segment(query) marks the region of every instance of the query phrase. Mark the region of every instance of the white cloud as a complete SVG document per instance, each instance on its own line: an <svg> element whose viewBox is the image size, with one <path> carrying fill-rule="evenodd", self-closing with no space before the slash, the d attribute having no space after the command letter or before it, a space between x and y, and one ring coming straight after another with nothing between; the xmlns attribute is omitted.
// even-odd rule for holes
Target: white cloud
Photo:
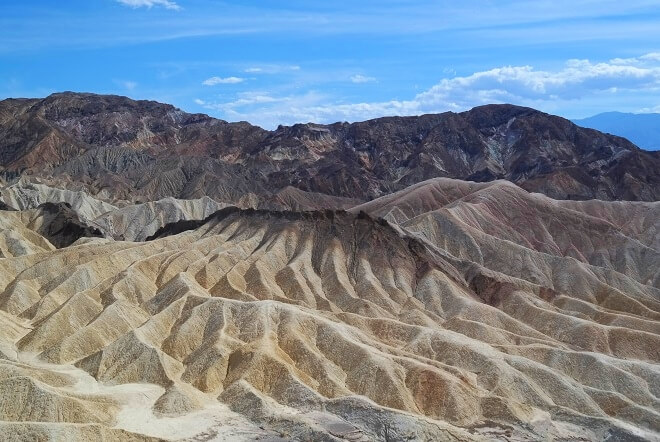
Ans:
<svg viewBox="0 0 660 442"><path fill-rule="evenodd" d="M610 64L619 65L647 66L655 64L660 61L660 52L651 52L653 53L648 53L639 57L619 58L614 58L609 61Z"/></svg>
<svg viewBox="0 0 660 442"><path fill-rule="evenodd" d="M643 108L638 110L637 113L660 113L660 105L655 105L657 106L647 107Z"/></svg>
<svg viewBox="0 0 660 442"><path fill-rule="evenodd" d="M660 62L660 52L652 52L654 53L649 53L644 55L639 58L644 61L649 61Z"/></svg>
<svg viewBox="0 0 660 442"><path fill-rule="evenodd" d="M283 73L281 72L299 71L301 68L297 65L289 65L267 64L269 65L255 66L249 67L243 70L246 73L253 73L272 74Z"/></svg>
<svg viewBox="0 0 660 442"><path fill-rule="evenodd" d="M651 53L632 59L616 59L605 62L592 62L588 60L569 60L560 68L553 70L542 70L529 66L506 66L478 72L469 75L444 78L432 87L408 100L394 100L377 102L343 103L324 95L312 92L295 95L275 96L263 93L250 93L239 95L236 100L224 103L206 103L206 107L222 112L225 118L247 120L266 127L299 122L329 122L342 120L353 121L389 115L410 115L451 110L460 111L484 104L505 102L541 108L554 107L558 102L569 103L582 99L628 93L647 93L658 94L660 90L660 54Z"/></svg>
<svg viewBox="0 0 660 442"><path fill-rule="evenodd" d="M122 4L133 8L137 8L144 7L151 8L155 6L160 6L172 10L180 10L181 8L178 4L172 1L168 0L118 0L116 1Z"/></svg>
<svg viewBox="0 0 660 442"><path fill-rule="evenodd" d="M414 101L404 102L393 101L381 103L325 104L332 101L327 95L314 91L311 91L297 95L274 96L261 92L246 92L239 94L234 101L219 103L205 103L203 107L220 112L225 119L234 120L246 120L266 128L273 128L280 124L292 124L300 122L317 122L356 121L386 115L401 115L414 114L419 112Z"/></svg>
<svg viewBox="0 0 660 442"><path fill-rule="evenodd" d="M203 85L209 86L213 86L219 84L236 84L245 81L245 78L233 77L235 76L223 78L215 76L210 78L209 78L202 82Z"/></svg>
<svg viewBox="0 0 660 442"><path fill-rule="evenodd" d="M202 100L195 100L198 104L203 105L209 109L219 110L225 112L238 114L237 109L247 106L259 104L280 102L279 103L287 101L287 97L279 98L275 98L264 92L254 91L240 92L234 101L222 103L209 103Z"/></svg>
<svg viewBox="0 0 660 442"><path fill-rule="evenodd" d="M350 77L351 82L356 83L363 83L374 82L378 80L374 77L366 76L359 74L357 74Z"/></svg>
<svg viewBox="0 0 660 442"><path fill-rule="evenodd" d="M206 104L206 102L205 101L198 98L194 99L194 102L199 105L201 106L205 106Z"/></svg>
<svg viewBox="0 0 660 442"><path fill-rule="evenodd" d="M576 99L590 94L615 88L619 90L636 89L651 89L660 87L660 67L641 67L630 64L604 63L593 63L588 60L569 60L562 69L555 71L537 70L530 66L508 66L475 73L469 76L444 79L427 91L417 96L415 100L426 105L451 101L464 105L479 104L486 102L565 99Z"/></svg>

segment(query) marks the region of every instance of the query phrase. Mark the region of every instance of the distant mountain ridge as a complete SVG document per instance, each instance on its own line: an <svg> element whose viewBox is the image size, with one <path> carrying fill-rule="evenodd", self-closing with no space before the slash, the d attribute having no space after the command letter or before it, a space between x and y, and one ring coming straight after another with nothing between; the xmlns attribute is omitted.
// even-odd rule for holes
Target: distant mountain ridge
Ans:
<svg viewBox="0 0 660 442"><path fill-rule="evenodd" d="M188 114L172 106L151 101L137 101L124 97L66 92L54 94L44 99L9 99L0 102L0 172L7 181L24 175L58 187L84 191L103 200L149 201L170 197L191 199L206 196L243 207L269 207L286 190L288 199L316 200L310 194L366 201L430 178L445 177L476 181L509 180L529 191L540 192L557 199L660 200L660 154L641 150L627 139L576 126L568 120L528 108L509 105L486 105L461 113L450 112L412 117L386 117L357 123L299 124L268 131L245 122L231 123L200 114Z"/></svg>
<svg viewBox="0 0 660 442"><path fill-rule="evenodd" d="M606 112L582 119L571 120L580 126L590 128L624 137L628 139L643 149L655 151L660 150L660 113L640 113L640 114L616 112Z"/></svg>

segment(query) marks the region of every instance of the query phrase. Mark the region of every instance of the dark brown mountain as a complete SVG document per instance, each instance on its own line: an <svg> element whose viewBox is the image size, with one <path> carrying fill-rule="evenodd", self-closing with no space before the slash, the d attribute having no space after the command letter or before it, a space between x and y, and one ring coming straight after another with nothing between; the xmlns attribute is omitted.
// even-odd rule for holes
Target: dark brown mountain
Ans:
<svg viewBox="0 0 660 442"><path fill-rule="evenodd" d="M148 101L136 101L123 97L61 92L42 99L11 99L0 102L0 167L7 180L22 174L33 175L59 187L82 188L105 199L152 200L169 196L191 198L205 195L244 206L268 206L280 190L297 188L304 199L308 192L367 201L429 178L448 177L479 181L507 179L530 191L541 192L556 199L660 200L660 153L641 150L626 139L575 126L568 120L527 108L508 105L487 105L461 113L446 113L413 117L388 117L356 123L302 124L267 131L244 122L230 123L199 114L188 114L169 105Z"/></svg>

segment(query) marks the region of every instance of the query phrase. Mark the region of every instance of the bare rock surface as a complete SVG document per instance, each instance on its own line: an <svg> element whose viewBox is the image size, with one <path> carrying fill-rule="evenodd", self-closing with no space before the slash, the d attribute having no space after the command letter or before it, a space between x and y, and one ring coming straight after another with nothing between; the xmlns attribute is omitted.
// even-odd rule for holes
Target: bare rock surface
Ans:
<svg viewBox="0 0 660 442"><path fill-rule="evenodd" d="M458 113L450 112L412 117L389 117L354 123L300 124L268 131L244 122L230 123L203 115L186 113L170 105L148 101L135 101L125 97L74 93L57 93L43 99L0 100L0 174L9 184L18 177L39 178L56 187L82 190L100 199L153 201L168 197L195 199L205 196L233 205L258 207L265 201L283 199L280 193L291 187L303 192L367 201L431 178L446 177L478 181L509 180L530 191L543 193L555 199L660 200L660 153L641 150L626 139L580 127L563 118L512 105L489 105Z"/></svg>
<svg viewBox="0 0 660 442"><path fill-rule="evenodd" d="M0 382L7 399L0 406L9 432L22 428L47 434L103 434L107 437L163 438L173 440L540 440L657 440L660 436L660 296L657 245L657 203L564 202L529 193L507 182L475 183L440 178L352 209L300 212L227 208L181 229L172 224L146 242L86 240L58 250L31 237L34 250L0 259L0 311L12 328L1 335ZM21 212L0 212L0 219L9 224ZM620 208L635 216L635 222L624 224ZM32 403L29 416L23 405Z"/></svg>
<svg viewBox="0 0 660 442"><path fill-rule="evenodd" d="M621 138L578 127L561 118L513 105L487 105L464 112L324 125L309 123L267 131L244 122L230 123L155 102L89 94L61 93L42 99L0 100L0 440L372 441L575 440L660 441L660 157Z"/></svg>
<svg viewBox="0 0 660 442"><path fill-rule="evenodd" d="M207 196L188 200L167 197L160 200L134 203L123 200L114 200L110 202L89 196L83 191L59 188L21 178L16 183L0 188L0 210L17 210L32 214L31 209L39 209L60 207L59 211L71 212L67 218L77 218L80 224L88 226L90 231L81 233L79 237L99 236L95 233L93 236L90 230L98 230L105 237L118 240L143 241L165 225L179 221L197 221L202 220L230 204L217 201ZM242 207L259 207L280 210L316 210L328 208L346 209L359 204L360 200L306 192L292 187L288 187L270 197L261 200L246 198Z"/></svg>

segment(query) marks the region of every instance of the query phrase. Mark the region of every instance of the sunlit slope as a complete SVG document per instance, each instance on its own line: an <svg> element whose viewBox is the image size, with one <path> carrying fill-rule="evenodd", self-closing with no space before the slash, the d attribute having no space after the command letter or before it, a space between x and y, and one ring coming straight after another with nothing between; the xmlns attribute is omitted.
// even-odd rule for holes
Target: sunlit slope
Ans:
<svg viewBox="0 0 660 442"><path fill-rule="evenodd" d="M209 413L224 417L198 431L225 428L229 419L240 419L247 433L296 438L410 439L433 440L496 438L508 435L531 440L548 437L601 439L607 436L657 438L660 419L660 292L658 285L657 223L650 218L622 228L613 224L613 210L589 206L582 210L499 183L487 186L458 182L431 182L393 200L377 201L352 213L328 211L303 213L224 209L193 230L143 243L111 242L96 238L61 250L45 250L0 260L1 287L0 308L12 328L3 334L2 372L25 391L71 412L40 418L13 409L16 399L2 404L6 421L41 421L53 423L48 431L80 421L101 428L164 437L155 426L128 421L122 412L143 387L153 419L195 420ZM59 366L99 387L91 397L77 397L71 386L55 378ZM361 209L385 216L399 226L359 213ZM542 236L528 236L523 222L543 230ZM563 230L546 218L549 209L561 223ZM192 437L192 433L170 433L173 438ZM630 213L647 213L635 205Z"/></svg>

